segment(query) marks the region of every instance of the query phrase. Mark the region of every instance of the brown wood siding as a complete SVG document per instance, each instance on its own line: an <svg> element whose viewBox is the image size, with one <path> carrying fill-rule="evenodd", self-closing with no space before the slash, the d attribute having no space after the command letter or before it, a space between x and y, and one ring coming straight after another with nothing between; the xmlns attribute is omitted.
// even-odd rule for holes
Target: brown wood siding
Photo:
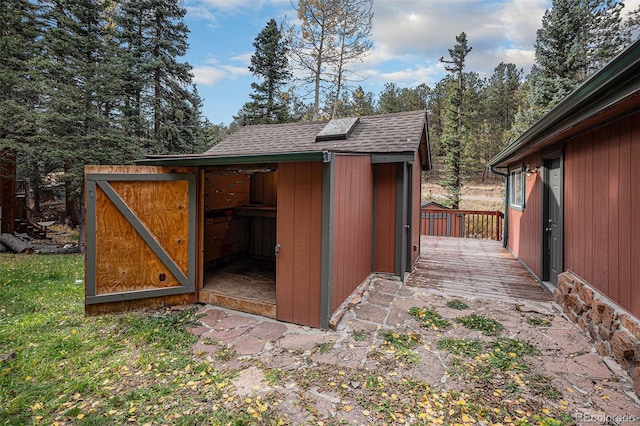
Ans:
<svg viewBox="0 0 640 426"><path fill-rule="evenodd" d="M374 271L379 272L395 273L395 241L396 217L397 166L394 162L384 164L375 164L374 169L376 176L376 196L375 253Z"/></svg>
<svg viewBox="0 0 640 426"><path fill-rule="evenodd" d="M512 251L535 275L539 277L541 273L540 255L541 241L541 219L542 177L540 173L536 174L530 174L522 173L526 183L525 198L525 207L522 211L509 207L508 212L508 234L507 245ZM537 155L527 158L523 163L540 167L542 162L541 157Z"/></svg>
<svg viewBox="0 0 640 426"><path fill-rule="evenodd" d="M640 209L640 197L634 196L636 184L640 179L640 170L636 165L640 160L640 112L581 136L567 143L565 154L565 248L564 253L565 267L596 288L612 300L636 316L640 316L640 280L640 224L632 219Z"/></svg>
<svg viewBox="0 0 640 426"><path fill-rule="evenodd" d="M251 240L249 250L250 255L259 257L274 258L274 248L276 244L276 212L265 209L256 213L250 217L250 230ZM277 172L261 173L254 173L251 177L250 193L251 193L250 201L252 205L271 207L277 206Z"/></svg>
<svg viewBox="0 0 640 426"><path fill-rule="evenodd" d="M372 271L373 217L373 170L369 156L337 155L335 161L334 212L334 263L332 297L332 310L335 311L340 305L367 277Z"/></svg>
<svg viewBox="0 0 640 426"><path fill-rule="evenodd" d="M415 262L419 256L420 250L420 220L421 198L421 162L419 153L417 153L413 165L413 182L412 207L411 205L412 213L412 251L411 256L412 262Z"/></svg>
<svg viewBox="0 0 640 426"><path fill-rule="evenodd" d="M320 326L321 253L322 223L322 162L312 163L279 163L277 201L277 241L280 246L280 253L277 257L276 309L276 319L316 327Z"/></svg>
<svg viewBox="0 0 640 426"><path fill-rule="evenodd" d="M256 173L251 176L250 195L250 202L253 204L259 204L267 206L277 206L277 172L266 172L264 173Z"/></svg>

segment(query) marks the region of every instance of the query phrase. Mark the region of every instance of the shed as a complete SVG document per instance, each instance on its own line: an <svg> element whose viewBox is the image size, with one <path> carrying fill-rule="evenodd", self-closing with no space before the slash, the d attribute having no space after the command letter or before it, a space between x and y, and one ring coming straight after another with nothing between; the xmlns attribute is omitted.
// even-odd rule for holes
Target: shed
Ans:
<svg viewBox="0 0 640 426"><path fill-rule="evenodd" d="M490 162L491 168L507 175L505 244L528 269L555 294L556 300L565 306L565 312L595 339L607 341L598 348L605 355L611 350L608 341L618 330L618 319L640 318L640 226L637 219L640 209L640 194L635 183L640 181L640 91L640 42L638 40L582 84Z"/></svg>
<svg viewBox="0 0 640 426"><path fill-rule="evenodd" d="M205 302L300 324L326 328L332 316L358 287L367 282L372 271L390 273L405 278L419 255L420 172L431 167L425 110L329 121L246 126L201 155L164 156L140 160L136 166L87 166L85 170L87 239L86 262L86 310L87 314L184 303Z"/></svg>
<svg viewBox="0 0 640 426"><path fill-rule="evenodd" d="M431 201L422 203L421 210L421 233L424 235L435 236L462 237L464 233L464 215L454 212L448 207L436 202Z"/></svg>

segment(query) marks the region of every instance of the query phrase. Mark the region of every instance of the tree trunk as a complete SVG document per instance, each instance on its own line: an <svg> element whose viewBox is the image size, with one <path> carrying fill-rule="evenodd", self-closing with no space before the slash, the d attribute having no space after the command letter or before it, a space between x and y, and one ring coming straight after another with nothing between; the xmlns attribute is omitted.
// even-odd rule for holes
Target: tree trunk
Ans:
<svg viewBox="0 0 640 426"><path fill-rule="evenodd" d="M0 235L0 243L8 248L15 253L31 254L35 251L30 244L23 241L11 234L4 233Z"/></svg>

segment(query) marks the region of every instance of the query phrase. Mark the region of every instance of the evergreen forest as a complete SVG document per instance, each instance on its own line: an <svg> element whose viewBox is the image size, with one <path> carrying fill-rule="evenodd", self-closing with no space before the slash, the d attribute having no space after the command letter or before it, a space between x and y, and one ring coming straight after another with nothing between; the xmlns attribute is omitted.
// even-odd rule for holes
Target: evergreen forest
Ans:
<svg viewBox="0 0 640 426"><path fill-rule="evenodd" d="M83 168L88 164L129 164L148 155L202 153L241 126L419 110L427 110L432 154L443 166L438 181L451 193L450 204L456 206L461 186L468 180L486 177L486 162L517 137L582 82L638 38L640 8L623 16L622 0L553 0L541 23L535 45L535 63L528 75L511 63L497 63L492 75L485 77L467 67L466 58L473 49L473 41L463 32L450 42L452 47L439 58L448 74L433 86L400 87L389 82L379 94L365 91L355 65L372 50L373 0L300 0L292 3L300 23L296 26L271 19L256 37L249 69L257 81L246 89L250 99L230 124L212 124L202 115L202 100L195 85L191 66L181 59L188 49L185 5L179 0L2 0L0 7L0 154L16 154L19 179L29 179L36 207L47 199L47 189L53 180L63 186L67 213L74 225L82 224Z"/></svg>

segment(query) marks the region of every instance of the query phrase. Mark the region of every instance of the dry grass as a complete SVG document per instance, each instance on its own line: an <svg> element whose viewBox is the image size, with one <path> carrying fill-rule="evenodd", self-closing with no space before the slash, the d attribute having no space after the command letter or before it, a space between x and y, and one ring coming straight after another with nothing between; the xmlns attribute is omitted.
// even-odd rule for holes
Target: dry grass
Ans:
<svg viewBox="0 0 640 426"><path fill-rule="evenodd" d="M462 187L460 209L471 210L483 210L494 211L498 210L504 212L504 183L470 183ZM422 193L423 201L434 201L440 203L445 203L447 198L447 191L439 185L431 182L426 183L422 183Z"/></svg>

